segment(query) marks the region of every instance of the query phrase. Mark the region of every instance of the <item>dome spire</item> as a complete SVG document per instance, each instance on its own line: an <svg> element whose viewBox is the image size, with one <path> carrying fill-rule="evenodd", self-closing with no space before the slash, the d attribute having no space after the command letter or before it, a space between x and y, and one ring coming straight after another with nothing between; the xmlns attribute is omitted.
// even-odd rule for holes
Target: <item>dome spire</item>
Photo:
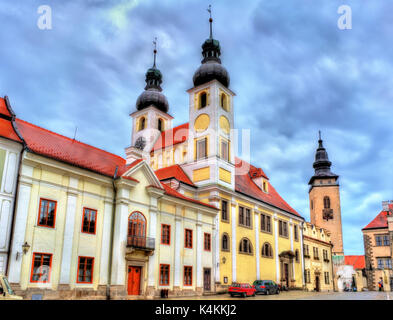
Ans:
<svg viewBox="0 0 393 320"><path fill-rule="evenodd" d="M157 37L155 37L153 42L154 46L154 52L153 50L154 55L154 59L153 68L156 68L156 62L157 46Z"/></svg>
<svg viewBox="0 0 393 320"><path fill-rule="evenodd" d="M313 164L313 167L315 171L314 175L311 179L309 183L310 184L317 178L337 178L339 177L335 174L331 172L330 168L332 164L330 160L329 162L328 154L326 150L323 146L323 141L321 137L321 131L319 130L318 148L317 149L315 155L315 160Z"/></svg>
<svg viewBox="0 0 393 320"><path fill-rule="evenodd" d="M193 80L194 86L198 86L205 83L215 79L222 83L225 87L229 86L230 79L227 71L221 64L221 49L219 41L213 38L212 23L213 23L211 6L210 4L207 10L209 13L210 35L209 36L202 45L202 54L203 58L201 62L202 64L197 70L194 74Z"/></svg>
<svg viewBox="0 0 393 320"><path fill-rule="evenodd" d="M146 87L145 85L145 90L138 98L136 104L137 110L141 110L148 107L152 105L158 109L164 112L168 112L169 107L168 102L164 94L161 93L162 89L161 87L162 81L162 75L160 71L156 66L157 44L157 39L155 36L153 43L154 47L153 54L153 66L147 70L145 77Z"/></svg>
<svg viewBox="0 0 393 320"><path fill-rule="evenodd" d="M209 20L210 26L210 39L213 39L212 30L212 25L213 21L212 16L211 6L209 3L209 6L207 10L209 12L210 16Z"/></svg>

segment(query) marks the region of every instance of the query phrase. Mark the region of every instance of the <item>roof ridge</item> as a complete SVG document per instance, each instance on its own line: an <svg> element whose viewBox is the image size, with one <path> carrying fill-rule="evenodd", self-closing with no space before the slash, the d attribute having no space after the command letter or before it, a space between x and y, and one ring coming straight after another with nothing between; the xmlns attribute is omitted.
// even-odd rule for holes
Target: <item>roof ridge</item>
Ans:
<svg viewBox="0 0 393 320"><path fill-rule="evenodd" d="M83 142L78 140L72 139L71 138L61 134L55 132L45 128L39 126L24 120L20 119L21 118L16 118L16 120L23 122L34 127L38 128L47 132L66 139L70 141L74 141L75 142L86 146L106 153L110 155L118 157L120 159L125 160L124 158L120 156L115 154L86 143Z"/></svg>

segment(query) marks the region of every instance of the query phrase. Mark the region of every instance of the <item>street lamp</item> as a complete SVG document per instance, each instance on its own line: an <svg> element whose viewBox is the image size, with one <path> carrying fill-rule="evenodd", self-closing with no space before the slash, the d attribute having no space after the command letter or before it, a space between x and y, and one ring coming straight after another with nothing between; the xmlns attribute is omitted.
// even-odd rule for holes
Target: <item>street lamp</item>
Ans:
<svg viewBox="0 0 393 320"><path fill-rule="evenodd" d="M29 250L30 246L26 241L22 246L23 254L26 254Z"/></svg>

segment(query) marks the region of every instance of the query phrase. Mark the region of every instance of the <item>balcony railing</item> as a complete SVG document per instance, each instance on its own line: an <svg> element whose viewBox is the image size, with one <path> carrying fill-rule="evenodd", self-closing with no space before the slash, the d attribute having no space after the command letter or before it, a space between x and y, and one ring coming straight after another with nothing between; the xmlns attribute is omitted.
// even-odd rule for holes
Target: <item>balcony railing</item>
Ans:
<svg viewBox="0 0 393 320"><path fill-rule="evenodd" d="M155 240L154 238L139 236L128 236L127 241L127 247L129 247L144 250L151 251L155 250Z"/></svg>

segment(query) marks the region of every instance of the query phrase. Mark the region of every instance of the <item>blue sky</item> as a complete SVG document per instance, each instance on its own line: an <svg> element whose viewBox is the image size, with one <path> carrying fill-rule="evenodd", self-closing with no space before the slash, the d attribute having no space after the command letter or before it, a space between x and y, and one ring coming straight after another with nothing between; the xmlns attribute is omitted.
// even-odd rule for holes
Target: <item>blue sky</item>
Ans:
<svg viewBox="0 0 393 320"><path fill-rule="evenodd" d="M238 1L219 0L209 1L136 1L93 0L79 1L12 1L0 0L0 96L8 95L18 117L73 138L77 126L77 139L123 156L125 147L130 144L131 124L128 114L134 110L137 97L143 91L145 71L152 65L152 40L158 36L159 49L157 64L164 77L163 87L176 126L188 121L188 97L186 90L192 87L192 77L201 60L201 45L208 36L208 3L213 5L214 37L220 41L222 49L222 62L231 75L230 87L235 93L235 123L237 128L251 128L252 164L262 167L280 194L308 220L309 212L307 183L313 172L312 165L317 144L317 133L320 129L335 173L340 175L345 254L363 254L362 228L380 212L382 200L393 199L393 150L390 145L393 129L392 123L393 71L392 19L393 5L391 1L282 0ZM338 7L344 3L352 7L352 30L341 30L337 27ZM52 30L40 30L37 26L39 5L50 5L52 9Z"/></svg>

